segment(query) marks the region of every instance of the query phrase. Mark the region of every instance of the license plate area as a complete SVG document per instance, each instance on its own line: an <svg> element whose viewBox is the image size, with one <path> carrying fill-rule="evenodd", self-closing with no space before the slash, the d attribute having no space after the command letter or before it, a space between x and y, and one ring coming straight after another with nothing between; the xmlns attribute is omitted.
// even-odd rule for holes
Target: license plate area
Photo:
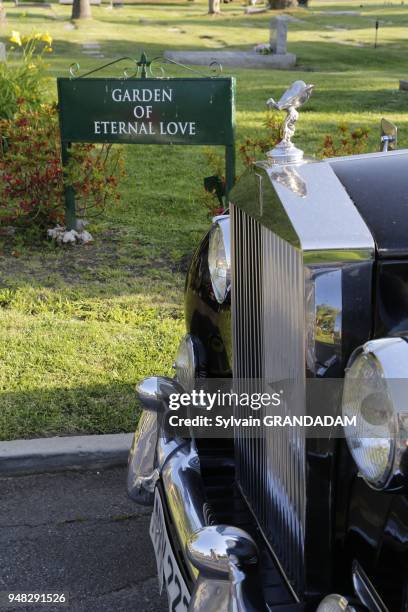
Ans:
<svg viewBox="0 0 408 612"><path fill-rule="evenodd" d="M165 585L169 603L169 609L175 612L186 612L191 597L173 551L167 528L163 506L159 490L156 486L154 501L153 511L151 519L149 532L153 544L155 555L160 588L160 593Z"/></svg>

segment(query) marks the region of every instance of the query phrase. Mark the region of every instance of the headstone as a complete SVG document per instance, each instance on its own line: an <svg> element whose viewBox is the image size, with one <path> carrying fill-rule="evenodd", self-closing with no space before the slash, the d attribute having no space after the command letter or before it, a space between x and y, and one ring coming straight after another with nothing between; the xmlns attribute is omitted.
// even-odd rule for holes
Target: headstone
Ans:
<svg viewBox="0 0 408 612"><path fill-rule="evenodd" d="M101 47L99 42L95 41L87 41L89 42L84 42L82 45L82 54L88 55L97 58L103 58L104 56L101 52Z"/></svg>
<svg viewBox="0 0 408 612"><path fill-rule="evenodd" d="M334 10L330 11L322 11L318 13L322 15L339 16L360 16L361 14L362 13L356 11L340 10Z"/></svg>
<svg viewBox="0 0 408 612"><path fill-rule="evenodd" d="M245 14L250 15L259 14L267 12L270 10L265 7L257 7L252 5L245 8ZM248 24L246 24L246 27L248 27Z"/></svg>
<svg viewBox="0 0 408 612"><path fill-rule="evenodd" d="M6 60L6 48L5 44L0 42L0 62L5 62Z"/></svg>
<svg viewBox="0 0 408 612"><path fill-rule="evenodd" d="M99 51L101 47L99 43L97 42L84 42L81 46L85 49L93 50L97 50Z"/></svg>
<svg viewBox="0 0 408 612"><path fill-rule="evenodd" d="M408 90L408 80L400 80L399 85L400 90Z"/></svg>
<svg viewBox="0 0 408 612"><path fill-rule="evenodd" d="M279 55L285 55L287 52L287 41L288 21L285 16L280 16L273 18L270 22L270 46L273 53Z"/></svg>

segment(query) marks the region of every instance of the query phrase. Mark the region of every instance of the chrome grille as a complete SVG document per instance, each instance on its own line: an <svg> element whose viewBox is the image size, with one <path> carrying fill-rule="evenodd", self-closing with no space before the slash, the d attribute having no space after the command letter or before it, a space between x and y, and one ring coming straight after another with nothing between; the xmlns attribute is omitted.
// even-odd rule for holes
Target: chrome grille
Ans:
<svg viewBox="0 0 408 612"><path fill-rule="evenodd" d="M241 210L231 206L231 224L233 271L232 296L234 377L241 385L245 379L261 379L272 382L281 381L279 390L283 389L283 396L291 398L281 406L282 415L302 415L305 409L304 400L305 369L304 358L304 271L301 253ZM238 482L261 527L296 592L301 593L304 584L303 567L305 527L306 472L304 431L299 428L265 428L262 438L256 438L248 428L237 427L235 431L235 447ZM250 409L241 407L236 409L240 416L247 415Z"/></svg>

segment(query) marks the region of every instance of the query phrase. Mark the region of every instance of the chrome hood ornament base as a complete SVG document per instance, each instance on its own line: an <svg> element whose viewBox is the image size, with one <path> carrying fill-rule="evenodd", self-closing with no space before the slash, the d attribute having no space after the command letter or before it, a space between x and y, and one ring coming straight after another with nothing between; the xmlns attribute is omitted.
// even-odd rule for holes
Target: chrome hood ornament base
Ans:
<svg viewBox="0 0 408 612"><path fill-rule="evenodd" d="M295 133L295 124L299 117L297 110L299 108L308 101L311 95L314 85L305 83L304 81L299 80L294 82L291 86L282 96L277 103L272 97L267 100L267 105L269 109L285 110L287 114L282 127L282 141L271 150L267 152L267 158L272 163L282 163L280 164L300 162L303 158L303 151L294 146L291 140Z"/></svg>

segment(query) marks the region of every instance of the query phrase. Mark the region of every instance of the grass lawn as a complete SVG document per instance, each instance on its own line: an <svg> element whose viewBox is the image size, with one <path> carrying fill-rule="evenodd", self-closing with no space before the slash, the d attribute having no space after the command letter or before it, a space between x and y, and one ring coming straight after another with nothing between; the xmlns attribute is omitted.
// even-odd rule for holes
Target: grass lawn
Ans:
<svg viewBox="0 0 408 612"><path fill-rule="evenodd" d="M210 221L202 201L202 179L211 172L200 148L129 146L125 148L126 174L121 184L122 201L93 222L91 229L96 241L88 246L60 250L47 243L31 244L22 236L0 239L0 439L83 432L102 433L132 430L136 422L138 409L133 386L143 376L155 373L170 374L174 352L184 331L182 297L186 260ZM299 122L296 143L312 155L320 148L325 134L333 131L340 122L370 127L370 149L377 149L379 121L383 115L399 124L399 147L408 146L408 92L398 92L398 79L408 77L408 8L400 4L323 1L311 0L310 8L288 11L296 20L289 23L289 49L297 54L299 66L294 71L224 70L237 77L237 140L264 134L265 100L272 95L277 98L293 80L301 78L317 87ZM112 11L107 4L93 8L93 19L72 29L69 7L52 4L51 8L24 7L23 0L18 8L6 1L7 23L0 31L0 40L5 41L13 29L25 34L46 29L54 38L54 53L49 56L50 98L55 96L55 76L68 74L69 65L77 61L84 70L125 55L138 58L143 49L152 57L167 49L203 49L246 48L268 40L268 24L272 12L247 16L238 0L222 7L222 16L208 17L204 0L135 3ZM83 43L99 41L104 59L95 59L84 53ZM373 49L375 19L380 19L379 48ZM354 11L359 14L334 15L334 11Z"/></svg>

